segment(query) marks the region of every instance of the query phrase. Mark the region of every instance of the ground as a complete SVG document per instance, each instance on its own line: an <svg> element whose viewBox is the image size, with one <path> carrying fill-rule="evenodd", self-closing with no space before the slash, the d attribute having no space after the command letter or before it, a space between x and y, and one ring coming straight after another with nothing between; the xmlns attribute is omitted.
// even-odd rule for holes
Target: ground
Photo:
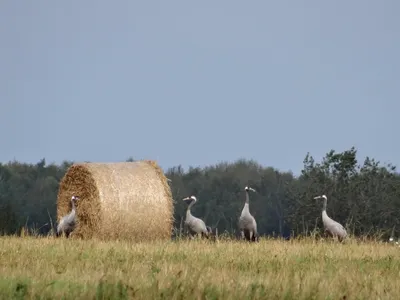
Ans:
<svg viewBox="0 0 400 300"><path fill-rule="evenodd" d="M359 242L350 239L343 244L320 240L316 241L311 239L289 241L260 239L260 243L250 243L234 241L221 241L216 243L199 241L171 241L135 244L126 242L109 242L27 237L0 237L0 299L242 299L397 299L400 292L399 276L400 272L399 248L391 244L380 242Z"/></svg>

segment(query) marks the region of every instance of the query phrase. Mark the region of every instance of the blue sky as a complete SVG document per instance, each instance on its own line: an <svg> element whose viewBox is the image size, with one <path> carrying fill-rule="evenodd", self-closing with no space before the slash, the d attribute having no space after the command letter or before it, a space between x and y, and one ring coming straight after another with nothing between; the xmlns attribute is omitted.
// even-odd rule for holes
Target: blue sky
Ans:
<svg viewBox="0 0 400 300"><path fill-rule="evenodd" d="M120 161L132 156L137 159L156 159L163 168L181 164L185 167L206 165L243 158L254 159L262 164L298 173L308 150L318 160L331 149L342 151L354 146L358 148L361 160L365 155L398 165L400 161L400 142L396 128L400 105L400 18L400 1L251 1L152 1L52 1L3 0L0 4L0 116L1 140L0 162L15 160L34 163L45 157L47 162L76 161Z"/></svg>

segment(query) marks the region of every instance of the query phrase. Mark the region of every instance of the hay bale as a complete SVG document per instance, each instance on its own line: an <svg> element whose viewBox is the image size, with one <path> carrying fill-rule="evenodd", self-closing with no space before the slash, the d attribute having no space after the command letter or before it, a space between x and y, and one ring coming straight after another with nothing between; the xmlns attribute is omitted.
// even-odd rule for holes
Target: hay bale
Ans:
<svg viewBox="0 0 400 300"><path fill-rule="evenodd" d="M124 239L137 241L163 239L170 239L173 225L173 203L170 188L161 168L153 161L137 161L135 162L107 163L81 163L72 165L67 171L60 183L57 202L57 217L58 221L70 211L70 200L73 194L82 198L76 202L78 223L71 237L110 239Z"/></svg>

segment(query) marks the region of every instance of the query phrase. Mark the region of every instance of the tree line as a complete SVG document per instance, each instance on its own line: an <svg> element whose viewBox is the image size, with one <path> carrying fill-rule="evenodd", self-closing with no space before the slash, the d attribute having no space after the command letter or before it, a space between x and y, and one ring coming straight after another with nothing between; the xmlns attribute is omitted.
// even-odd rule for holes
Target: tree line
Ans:
<svg viewBox="0 0 400 300"><path fill-rule="evenodd" d="M359 236L374 236L379 235L386 238L393 234L398 236L400 209L400 176L394 165L381 163L372 158L367 157L361 165L357 160L357 150L353 147L343 152L329 151L320 162L316 162L308 152L304 159L300 176L295 176L290 172L283 172L271 167L265 167L253 160L240 159L231 163L224 162L202 168L194 166L185 171L181 166L172 167L165 171L165 175L169 178L175 206L175 229L181 229L187 205L180 199L194 194L199 201L193 206L192 213L196 216L201 217L208 225L222 233L237 234L238 218L243 207L245 198L244 187L248 184L258 192L250 195L250 211L257 220L258 230L261 235L279 236L286 237L321 233L322 227L321 213L322 203L313 199L317 195L326 194L328 198L328 215L343 224L350 233ZM30 164L13 161L0 165L0 233L5 234L19 233L23 227L44 234L51 230L51 220L55 223L57 194L60 181L73 162L65 161L59 165L53 164L46 165L46 161L43 159L36 164Z"/></svg>

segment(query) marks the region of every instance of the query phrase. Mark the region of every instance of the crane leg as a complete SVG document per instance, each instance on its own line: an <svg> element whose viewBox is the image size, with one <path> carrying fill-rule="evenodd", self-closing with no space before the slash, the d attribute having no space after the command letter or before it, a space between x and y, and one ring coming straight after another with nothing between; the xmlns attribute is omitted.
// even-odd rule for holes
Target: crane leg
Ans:
<svg viewBox="0 0 400 300"><path fill-rule="evenodd" d="M184 230L184 235L190 239L193 239L194 238L192 233L190 232L189 227L185 224L184 223L184 228L183 232Z"/></svg>
<svg viewBox="0 0 400 300"><path fill-rule="evenodd" d="M201 235L202 238L204 238L204 237L208 239L209 239L209 233L208 232L206 233L202 232Z"/></svg>
<svg viewBox="0 0 400 300"><path fill-rule="evenodd" d="M207 226L207 234L211 237L213 234L211 227Z"/></svg>
<svg viewBox="0 0 400 300"><path fill-rule="evenodd" d="M254 231L248 230L244 230L244 238L246 241L250 241L252 240L251 235L253 232Z"/></svg>

